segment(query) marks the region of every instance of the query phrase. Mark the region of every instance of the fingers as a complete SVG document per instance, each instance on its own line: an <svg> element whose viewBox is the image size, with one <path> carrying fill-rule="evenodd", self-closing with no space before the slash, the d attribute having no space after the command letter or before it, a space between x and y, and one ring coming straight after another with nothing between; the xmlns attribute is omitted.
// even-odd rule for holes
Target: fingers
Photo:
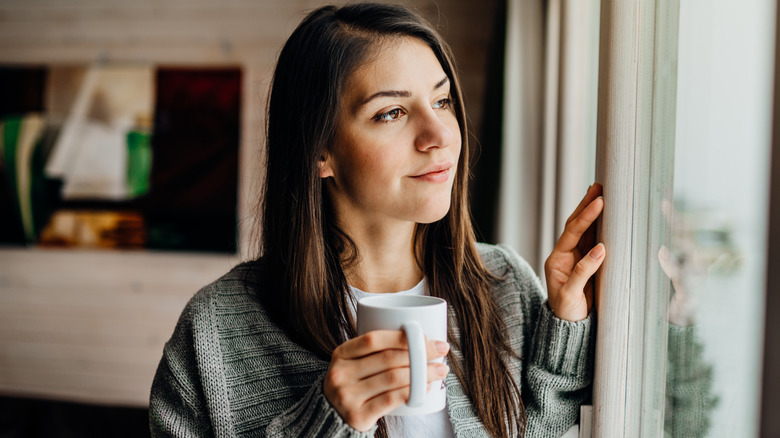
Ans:
<svg viewBox="0 0 780 438"><path fill-rule="evenodd" d="M399 330L375 330L350 340L341 345L334 350L333 356L345 359L355 359L367 356L381 351L393 349L398 350L408 350L408 346L407 341L403 332ZM447 342L431 340L426 343L427 357L429 361L443 356L447 354L449 350L449 345Z"/></svg>
<svg viewBox="0 0 780 438"><path fill-rule="evenodd" d="M603 262L606 254L604 243L599 243L588 252L574 267L565 288L570 291L576 291L580 294L582 294L588 281L596 272Z"/></svg>
<svg viewBox="0 0 780 438"><path fill-rule="evenodd" d="M390 369L362 380L354 389L354 395L365 400L368 400L387 391L391 391L402 388L408 388L411 384L411 375L409 367L405 367ZM433 381L443 379L449 371L449 366L439 363L429 363L427 366L427 380L429 383ZM408 392L407 397L403 401L405 402L408 398Z"/></svg>
<svg viewBox="0 0 780 438"><path fill-rule="evenodd" d="M604 199L602 195L602 186L596 183L590 187L580 203L567 221L562 234L545 263L545 270L548 280L549 301L557 317L565 320L576 321L586 318L593 301L592 285L588 287L589 281L602 264L606 254L605 246L600 243L594 247L590 248L595 240L595 232L594 223L604 209ZM587 251L585 257L580 255Z"/></svg>
<svg viewBox="0 0 780 438"><path fill-rule="evenodd" d="M663 272L668 276L672 283L675 295L679 294L683 295L685 294L685 290L682 285L682 271L679 264L670 251L665 245L662 245L658 252L658 260Z"/></svg>
<svg viewBox="0 0 780 438"><path fill-rule="evenodd" d="M550 294L549 300L553 311L558 318L569 321L579 321L587 317L593 300L592 292L587 289L588 282L604 261L606 253L604 245L600 242L587 253L573 268L567 280L559 290Z"/></svg>
<svg viewBox="0 0 780 438"><path fill-rule="evenodd" d="M333 356L345 359L355 359L366 356L379 351L390 349L407 349L407 344L403 332L399 330L376 330L352 339L342 344L334 350Z"/></svg>
<svg viewBox="0 0 780 438"><path fill-rule="evenodd" d="M576 216L572 216L567 223L562 234L555 247L555 251L569 252L576 248L582 236L594 222L602 212L604 207L604 198L599 196L592 200L583 208L579 212ZM584 200L588 199L587 194Z"/></svg>
<svg viewBox="0 0 780 438"><path fill-rule="evenodd" d="M409 367L388 368L367 378L356 379L354 373L343 365L350 360L342 360L334 359L323 383L323 390L326 397L346 422L356 429L363 431L370 429L377 420L408 400L410 391L411 375ZM440 363L428 363L427 368L428 391L431 381L443 379L449 371L449 367ZM371 358L371 356L351 361L355 363L362 363ZM408 364L408 352L404 351L407 356Z"/></svg>
<svg viewBox="0 0 780 438"><path fill-rule="evenodd" d="M405 403L409 397L410 391L409 387L406 387L382 393L372 398L362 405L361 411L367 416L371 418L380 418L384 416L389 412ZM348 417L344 419L351 425L355 424L354 421ZM364 430L368 430L374 424L372 423ZM362 429L352 426L358 430Z"/></svg>
<svg viewBox="0 0 780 438"><path fill-rule="evenodd" d="M575 218L594 200L598 197L602 195L602 187L600 183L595 183L589 187L585 195L579 204L575 209L566 222L567 225Z"/></svg>
<svg viewBox="0 0 780 438"><path fill-rule="evenodd" d="M376 418L364 409L365 402L386 393L375 406L386 406L395 402L399 395L393 392L406 387L406 398L401 399L401 404L408 399L408 387L410 383L409 354L407 340L401 330L378 330L364 334L344 343L334 350L329 368L323 386L326 397L344 419L352 418L355 422L347 420L354 428L362 430L358 427L367 424L369 428L378 418L390 411L384 411ZM433 340L426 342L428 361L442 358L448 353L450 347L447 342ZM428 381L440 379L447 374L450 368L440 363L428 363Z"/></svg>
<svg viewBox="0 0 780 438"><path fill-rule="evenodd" d="M350 362L343 365L350 370L355 379L361 379L375 375L389 369L409 366L409 353L404 339L404 349L389 349L381 350L363 357L355 359L347 359L339 358L335 359ZM445 342L435 340L426 342L427 352L427 360L430 361L441 358L447 354L449 350L449 344Z"/></svg>
<svg viewBox="0 0 780 438"><path fill-rule="evenodd" d="M668 248L664 245L662 245L659 250L657 256L661 267L664 273L673 281L679 277L680 272L679 267L676 263L671 253Z"/></svg>
<svg viewBox="0 0 780 438"><path fill-rule="evenodd" d="M379 418L385 415L389 412L405 403L409 399L410 393L410 389L408 381L409 375L408 370L406 371L407 384L397 388L379 393L368 399L362 406L362 412L371 417ZM427 390L430 390L430 382L444 378L449 370L448 366L441 364L428 364L428 385Z"/></svg>

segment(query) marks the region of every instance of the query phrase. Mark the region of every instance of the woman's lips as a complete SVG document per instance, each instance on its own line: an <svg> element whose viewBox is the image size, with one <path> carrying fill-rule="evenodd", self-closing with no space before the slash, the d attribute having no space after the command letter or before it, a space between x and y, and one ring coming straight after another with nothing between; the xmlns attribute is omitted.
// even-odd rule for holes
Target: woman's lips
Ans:
<svg viewBox="0 0 780 438"><path fill-rule="evenodd" d="M435 183L440 183L448 181L449 179L450 168L444 168L444 169L434 171L411 177L416 180Z"/></svg>

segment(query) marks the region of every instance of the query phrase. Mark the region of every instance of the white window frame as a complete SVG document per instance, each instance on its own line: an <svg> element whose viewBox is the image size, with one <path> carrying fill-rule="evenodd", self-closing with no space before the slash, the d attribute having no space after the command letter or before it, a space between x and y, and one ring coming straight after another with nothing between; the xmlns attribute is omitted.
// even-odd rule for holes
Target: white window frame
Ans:
<svg viewBox="0 0 780 438"><path fill-rule="evenodd" d="M667 339L666 317L669 289L656 258L660 245L668 242L668 226L664 222L660 204L664 198L671 200L675 112L677 40L679 9L679 1L647 0L628 2L617 0L603 0L601 4L596 179L603 185L606 204L600 226L600 237L608 249L608 259L597 276L596 301L598 324L593 402L593 437L660 436L663 432L664 407L665 355Z"/></svg>

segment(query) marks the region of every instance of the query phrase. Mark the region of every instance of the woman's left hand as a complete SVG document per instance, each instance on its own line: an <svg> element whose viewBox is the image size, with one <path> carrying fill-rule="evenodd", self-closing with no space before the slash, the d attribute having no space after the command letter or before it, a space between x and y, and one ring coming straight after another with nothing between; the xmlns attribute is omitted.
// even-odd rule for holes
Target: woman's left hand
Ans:
<svg viewBox="0 0 780 438"><path fill-rule="evenodd" d="M563 232L551 254L547 259L544 266L548 292L548 301L553 312L558 318L569 321L578 321L586 318L593 302L593 283L589 281L601 265L605 257L605 246L601 243L594 246L595 238L595 228L591 226L601 213L604 206L604 199L601 195L602 191L601 185L597 183L589 188L585 196L567 221Z"/></svg>

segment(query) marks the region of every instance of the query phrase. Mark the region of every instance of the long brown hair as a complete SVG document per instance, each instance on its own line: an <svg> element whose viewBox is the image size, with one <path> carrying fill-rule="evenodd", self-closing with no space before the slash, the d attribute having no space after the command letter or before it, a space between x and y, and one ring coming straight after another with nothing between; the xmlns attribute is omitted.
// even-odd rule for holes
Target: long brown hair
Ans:
<svg viewBox="0 0 780 438"><path fill-rule="evenodd" d="M431 48L451 83L451 95L463 144L453 187L451 208L444 218L431 224L418 224L415 234L415 255L429 282L430 294L447 299L460 334L457 339L450 330L450 343L464 355L461 363L450 354L449 363L467 393L478 416L492 436L507 437L524 431L525 418L519 388L508 370L507 361L516 355L509 346L505 326L490 290L495 279L482 263L477 250L468 205L469 148L466 118L461 91L450 48L423 18L401 6L362 3L342 7L326 6L311 12L291 35L280 53L271 88L267 121L267 169L263 200L262 263L269 292L262 297L276 321L297 341L327 361L336 347L355 335L355 326L350 310L348 287L343 268L357 258L357 249L349 237L338 227L322 181L318 175L318 162L332 144L341 106L341 97L346 79L382 45L398 37L416 38ZM380 420L379 436L386 436L386 425Z"/></svg>

